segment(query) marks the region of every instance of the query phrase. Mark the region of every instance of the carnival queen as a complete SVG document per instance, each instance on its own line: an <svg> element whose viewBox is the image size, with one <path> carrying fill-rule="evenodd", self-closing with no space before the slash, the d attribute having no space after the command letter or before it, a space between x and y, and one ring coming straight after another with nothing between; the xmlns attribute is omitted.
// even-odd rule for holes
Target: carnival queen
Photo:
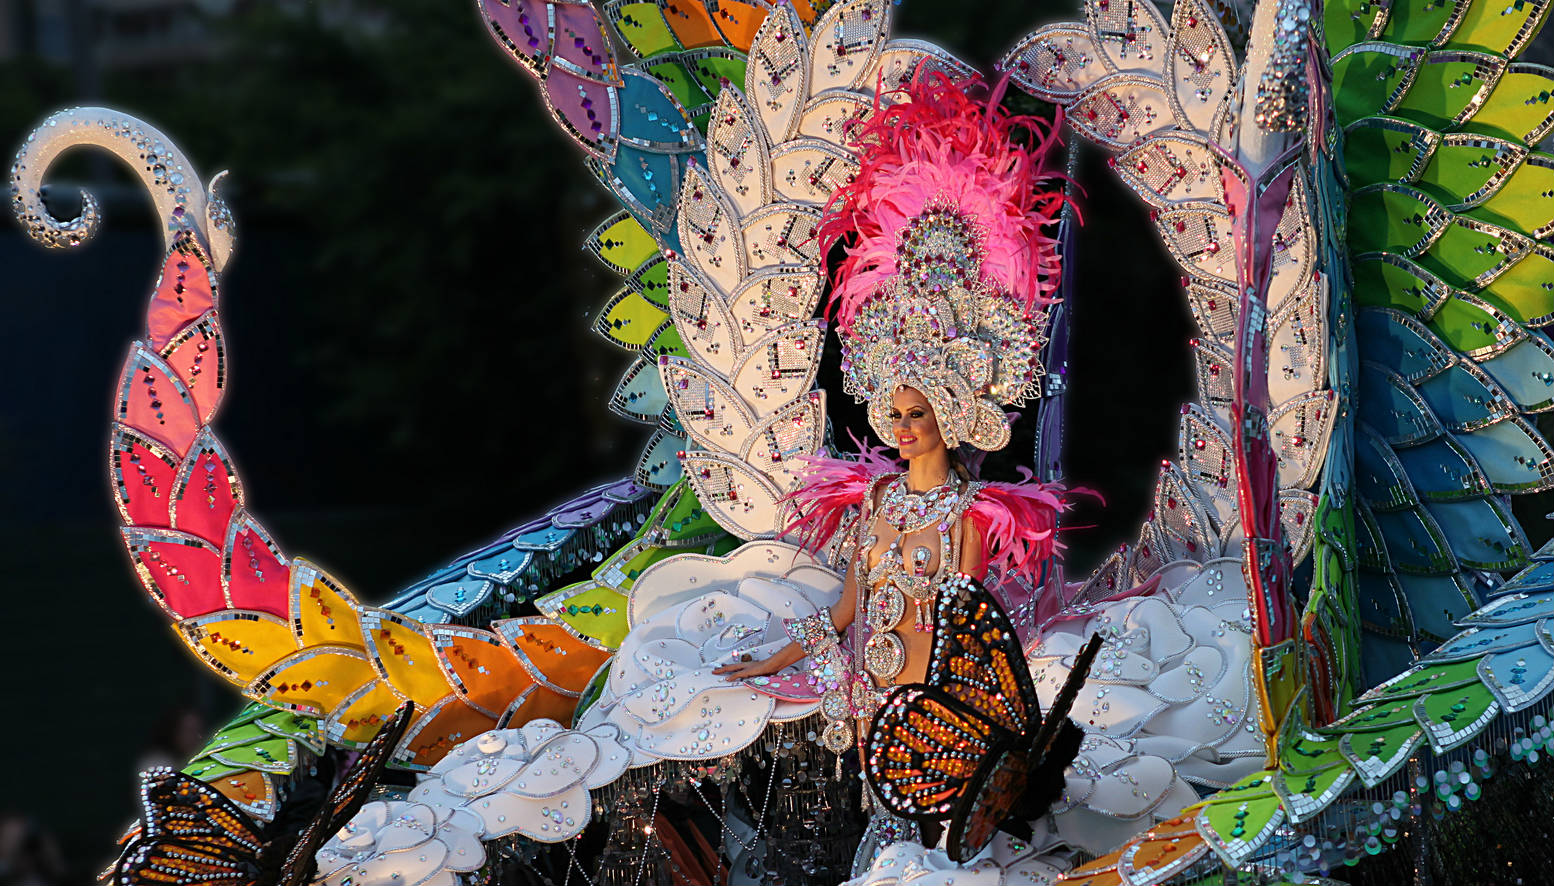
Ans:
<svg viewBox="0 0 1554 886"><path fill-rule="evenodd" d="M1000 88L927 71L850 133L863 154L857 177L832 198L818 233L822 254L844 256L830 268L833 287L830 305L841 341L844 389L866 405L870 426L881 440L893 444L905 468L868 446L855 460L812 458L800 487L788 497L795 516L788 530L811 549L838 549L847 566L841 599L827 612L786 624L793 642L765 660L734 662L716 671L730 681L775 674L807 658L827 722L820 743L840 754L858 745L888 688L923 681L933 644L933 601L940 583L955 573L1031 587L1056 548L1056 517L1066 506L1061 487L1045 483L983 483L967 468L977 453L1002 449L1011 437L1005 408L1035 397L1043 371L1039 355L1060 267L1055 241L1048 233L1064 200L1060 181L1045 169L1055 130L1033 118L1007 115L999 105Z"/></svg>

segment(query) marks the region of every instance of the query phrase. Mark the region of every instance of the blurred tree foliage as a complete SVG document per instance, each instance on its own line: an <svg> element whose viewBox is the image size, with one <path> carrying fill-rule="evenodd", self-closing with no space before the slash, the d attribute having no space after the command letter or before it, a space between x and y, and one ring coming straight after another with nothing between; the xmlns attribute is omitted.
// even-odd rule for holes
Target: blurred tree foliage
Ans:
<svg viewBox="0 0 1554 886"><path fill-rule="evenodd" d="M553 130L528 78L496 51L468 6L413 0L380 0L368 5L322 0L295 8L261 3L213 25L226 46L213 62L179 71L177 84L126 80L107 83L110 103L143 113L177 140L203 170L232 169L229 193L238 216L239 244L232 273L244 271L244 242L251 237L280 238L282 268L265 268L268 283L285 280L286 293L233 291L233 300L285 298L295 313L283 332L304 340L294 380L319 410L308 431L333 436L353 449L351 477L329 476L331 495L354 504L375 504L397 493L383 475L414 470L432 508L493 487L468 478L470 464L503 471L508 492L535 486L551 499L595 477L625 470L637 431L605 414L604 402L625 358L586 333L593 312L608 293L606 276L579 247L587 230L610 210L575 154ZM262 358L239 352L234 357L238 380ZM550 503L524 501L524 512Z"/></svg>

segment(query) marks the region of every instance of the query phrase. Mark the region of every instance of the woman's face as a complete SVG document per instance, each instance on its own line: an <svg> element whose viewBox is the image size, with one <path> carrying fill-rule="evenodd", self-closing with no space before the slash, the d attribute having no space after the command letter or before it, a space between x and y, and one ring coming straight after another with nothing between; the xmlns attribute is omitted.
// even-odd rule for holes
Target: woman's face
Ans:
<svg viewBox="0 0 1554 886"><path fill-rule="evenodd" d="M893 394L890 414L895 440L901 458L909 460L945 447L933 409L925 397L915 389L903 386L898 388Z"/></svg>

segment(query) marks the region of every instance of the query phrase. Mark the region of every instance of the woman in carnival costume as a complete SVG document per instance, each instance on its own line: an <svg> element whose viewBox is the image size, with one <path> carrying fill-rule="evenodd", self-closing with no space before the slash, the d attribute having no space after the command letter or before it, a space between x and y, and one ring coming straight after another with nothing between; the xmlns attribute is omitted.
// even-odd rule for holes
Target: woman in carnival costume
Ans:
<svg viewBox="0 0 1554 886"><path fill-rule="evenodd" d="M1009 441L1009 424L1000 406L1024 403L1043 373L1038 355L1059 267L1054 242L1046 232L1064 198L1042 166L1051 139L1032 118L1010 118L993 99L971 97L987 88L978 80L954 82L939 72L915 78L902 99L855 128L851 140L865 147L859 176L833 198L819 233L823 253L842 243L847 257L835 267L832 305L843 346L844 389L866 404L869 424L879 438L894 445L907 470L874 449L853 460L811 458L801 485L789 497L798 516L789 528L812 550L839 549L846 575L840 600L828 610L785 624L793 642L768 658L718 668L730 680L772 675L804 659L829 721L819 741L840 755L860 744L890 687L924 681L933 640L934 592L956 572L984 577L990 566L1029 587L1055 549L1062 488L1048 483L990 484L973 479L961 450L999 450ZM865 867L883 841L917 838L913 824L877 810L858 857ZM1022 147L1015 136L1047 141Z"/></svg>
<svg viewBox="0 0 1554 886"><path fill-rule="evenodd" d="M955 81L933 72L913 79L901 100L856 127L853 137L863 153L860 174L833 198L819 232L825 255L841 243L831 303L841 344L844 389L866 404L869 424L879 438L893 443L907 469L870 447L853 459L810 458L803 482L788 498L797 515L789 527L811 551L836 550L846 575L840 600L826 611L785 623L792 642L769 657L718 668L728 680L765 677L799 663L822 696L823 746L841 755L862 744L889 689L924 681L934 643L934 601L937 590L957 572L988 581L1006 608L1025 614L1021 626L1058 611L1063 587L1055 566L1058 515L1069 506L1059 484L987 482L975 479L967 465L1009 443L1009 419L1000 407L1024 404L1045 374L1039 356L1060 265L1055 243L1047 234L1064 199L1059 181L1042 164L1055 138L1034 118L1009 116L980 79ZM1196 798L1167 766L1138 766L1135 748L1097 738L1086 748L1100 759L1082 761L1075 785L1102 774L1137 779L1115 768L1119 761L1150 772L1136 794L1150 810L1170 813ZM1086 627L1131 622L1132 601L1106 607L1078 607L1047 637L1027 637L1046 666L1038 673L1049 703ZM875 803L854 872L862 875L890 842L919 840L918 827ZM1136 637L1118 643L1113 629L1112 658L1119 661ZM1168 671L1187 650L1177 649L1153 670ZM1103 842L1070 833L1072 842L1097 850ZM1187 607L1167 606L1163 613L1175 622ZM1248 700L1242 695L1235 720L1240 727Z"/></svg>

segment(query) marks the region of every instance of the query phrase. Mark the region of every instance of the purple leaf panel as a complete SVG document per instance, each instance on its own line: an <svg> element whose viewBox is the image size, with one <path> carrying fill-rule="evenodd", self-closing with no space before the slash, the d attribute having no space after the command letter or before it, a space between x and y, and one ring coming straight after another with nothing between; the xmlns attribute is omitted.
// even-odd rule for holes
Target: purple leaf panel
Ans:
<svg viewBox="0 0 1554 886"><path fill-rule="evenodd" d="M607 161L613 157L617 130L615 92L616 88L575 74L564 68L552 66L544 85L548 101L559 123L565 127L571 135L594 153Z"/></svg>
<svg viewBox="0 0 1554 886"><path fill-rule="evenodd" d="M547 4L542 0L479 0L487 27L493 38L535 76L540 76L549 62L550 50Z"/></svg>
<svg viewBox="0 0 1554 886"><path fill-rule="evenodd" d="M613 50L603 24L593 7L587 4L558 4L553 7L554 29L552 36L553 64L561 65L574 74L590 78L600 82L620 86L620 77Z"/></svg>

